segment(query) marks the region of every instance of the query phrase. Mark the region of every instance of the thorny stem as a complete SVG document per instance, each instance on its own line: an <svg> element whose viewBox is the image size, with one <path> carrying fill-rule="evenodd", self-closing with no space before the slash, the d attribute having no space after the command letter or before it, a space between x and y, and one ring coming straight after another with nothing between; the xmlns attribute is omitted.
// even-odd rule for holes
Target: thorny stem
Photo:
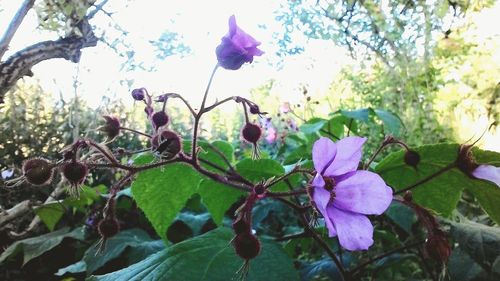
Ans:
<svg viewBox="0 0 500 281"><path fill-rule="evenodd" d="M89 144L88 145L93 147L96 149L112 163L118 163L118 162L114 156L109 154L108 151L107 151L100 146L100 145L89 139L85 139L85 142Z"/></svg>
<svg viewBox="0 0 500 281"><path fill-rule="evenodd" d="M209 79L200 108L197 114L195 115L194 120L192 142L192 147L191 156L195 163L198 155L196 153L197 147L198 130L200 119L204 112L204 109L209 90L215 74L217 69L219 65L217 64L214 68Z"/></svg>
<svg viewBox="0 0 500 281"><path fill-rule="evenodd" d="M374 262L381 259L386 257L394 253L396 253L413 247L418 246L424 243L425 239L424 240L420 240L407 245L402 246L389 251L377 256L372 258L365 262L359 265L351 270L350 271L351 276L352 276L365 267Z"/></svg>
<svg viewBox="0 0 500 281"><path fill-rule="evenodd" d="M146 137L151 138L152 136L148 134L138 131L134 129L124 127L120 127L120 130L124 130L132 132Z"/></svg>
<svg viewBox="0 0 500 281"><path fill-rule="evenodd" d="M439 170L432 174L407 187L394 192L394 195L400 194L412 189L431 180L432 179L450 170L455 167L456 167L456 163L452 163L448 165Z"/></svg>
<svg viewBox="0 0 500 281"><path fill-rule="evenodd" d="M227 98L226 98L220 101L216 102L210 106L206 107L203 111L203 113L209 112L210 111L216 107L224 103L229 101L234 100L236 101L238 97L236 96L232 96Z"/></svg>

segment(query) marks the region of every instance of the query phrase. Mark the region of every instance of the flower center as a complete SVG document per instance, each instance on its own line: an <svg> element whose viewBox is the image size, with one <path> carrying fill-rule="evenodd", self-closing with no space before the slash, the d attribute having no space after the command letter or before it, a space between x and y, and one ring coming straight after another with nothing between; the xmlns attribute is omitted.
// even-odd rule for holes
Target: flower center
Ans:
<svg viewBox="0 0 500 281"><path fill-rule="evenodd" d="M336 183L333 177L327 177L323 176L323 179L325 183L324 188L328 191L330 192L330 201L332 201L335 199L335 195L334 188Z"/></svg>

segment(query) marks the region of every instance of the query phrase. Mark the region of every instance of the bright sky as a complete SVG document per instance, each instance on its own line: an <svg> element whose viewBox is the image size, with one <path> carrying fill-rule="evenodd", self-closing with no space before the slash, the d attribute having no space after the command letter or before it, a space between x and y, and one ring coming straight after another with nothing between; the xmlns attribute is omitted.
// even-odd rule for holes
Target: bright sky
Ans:
<svg viewBox="0 0 500 281"><path fill-rule="evenodd" d="M272 31L283 27L274 20L273 12L279 5L279 1L258 0L252 1L221 0L215 1L198 1L195 7L191 1L155 1L149 0L133 1L127 6L120 1L112 0L107 5L105 11L114 13L112 18L125 30L130 32L126 39L134 44L137 58L141 61L157 64L158 70L154 72L139 71L127 74L119 71L121 60L104 44L84 50L80 65L61 60L52 60L44 62L34 67L35 76L41 80L44 88L58 94L61 90L65 96L73 95L73 78L80 66L78 94L83 97L93 106L98 106L103 95L129 98L128 89L118 83L125 77L134 79L134 87L145 87L151 92L178 92L192 101L199 99L203 92L211 71L216 63L215 50L221 38L228 31L227 22L230 15L234 14L240 27L262 43L261 48L267 53L255 59L253 65L246 65L237 71L218 70L211 91L210 98L219 98L234 95L247 96L250 89L259 86L271 78L277 79L277 87L273 88L274 94L279 95L284 101L299 98L299 83L307 84L311 93L326 91L334 75L348 59L344 50L336 47L332 43L318 40L310 42L305 54L285 60L283 69L277 70L268 64L278 47L272 38ZM158 39L164 30L173 31L183 35L183 41L192 49L193 54L185 58L169 57L162 62L157 59L148 41ZM15 51L38 40L54 39L35 31L36 17L32 10L13 39L11 49ZM18 7L18 1L1 0L4 11L0 14L0 27L5 26ZM94 18L93 23L101 27L110 20L103 16ZM258 28L265 23L267 29Z"/></svg>

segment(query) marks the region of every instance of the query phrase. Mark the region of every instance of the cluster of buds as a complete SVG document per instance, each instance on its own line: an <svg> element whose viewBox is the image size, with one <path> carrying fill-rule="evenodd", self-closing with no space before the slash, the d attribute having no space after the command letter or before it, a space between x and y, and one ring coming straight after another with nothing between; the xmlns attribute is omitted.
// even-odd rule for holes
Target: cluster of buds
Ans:
<svg viewBox="0 0 500 281"><path fill-rule="evenodd" d="M259 255L261 249L261 245L257 237L253 232L251 225L252 225L252 208L256 201L265 197L266 193L266 186L261 183L254 185L253 190L247 198L242 206L238 209L236 218L233 222L232 226L235 236L232 242L234 248L237 255L243 259L244 263L238 272L241 274L242 279L244 279L248 273L249 267L249 261L253 259Z"/></svg>

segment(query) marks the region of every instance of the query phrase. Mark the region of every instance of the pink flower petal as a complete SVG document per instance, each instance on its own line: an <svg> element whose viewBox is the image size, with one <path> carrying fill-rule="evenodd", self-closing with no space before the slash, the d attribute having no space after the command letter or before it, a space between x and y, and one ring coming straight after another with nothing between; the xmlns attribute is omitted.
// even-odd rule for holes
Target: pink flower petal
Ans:
<svg viewBox="0 0 500 281"><path fill-rule="evenodd" d="M328 138L322 137L316 141L313 146L312 153L312 157L315 169L318 174L323 174L325 168L329 166L333 161L336 156L337 150L335 143Z"/></svg>
<svg viewBox="0 0 500 281"><path fill-rule="evenodd" d="M361 250L367 250L373 243L373 227L367 217L363 215L338 209L332 205L327 208L328 216L333 223L337 232L338 238L341 246L350 251Z"/></svg>
<svg viewBox="0 0 500 281"><path fill-rule="evenodd" d="M336 236L336 231L334 226L328 216L326 209L328 204L330 200L330 192L326 190L321 186L315 186L313 192L313 200L316 205L316 207L318 210L322 215L324 217L326 226L329 232L329 237L333 237ZM318 177L322 180L318 180L318 182L322 181L324 186L324 182L321 176ZM314 185L314 180L313 182L313 187Z"/></svg>
<svg viewBox="0 0 500 281"><path fill-rule="evenodd" d="M500 167L496 167L491 165L479 165L472 173L473 176L479 179L483 179L494 183L498 186L500 187Z"/></svg>
<svg viewBox="0 0 500 281"><path fill-rule="evenodd" d="M366 138L356 137L347 137L340 140L335 143L336 147L336 153L335 158L331 164L328 167L324 173L324 175L329 176L338 176L350 172L357 170L360 161L362 156L362 145L366 142Z"/></svg>
<svg viewBox="0 0 500 281"><path fill-rule="evenodd" d="M388 187L380 176L372 172L359 170L353 173L353 175L341 181L339 181L335 187L335 193L334 206L340 209L363 214L369 214L380 215L388 208L392 200L392 189Z"/></svg>

